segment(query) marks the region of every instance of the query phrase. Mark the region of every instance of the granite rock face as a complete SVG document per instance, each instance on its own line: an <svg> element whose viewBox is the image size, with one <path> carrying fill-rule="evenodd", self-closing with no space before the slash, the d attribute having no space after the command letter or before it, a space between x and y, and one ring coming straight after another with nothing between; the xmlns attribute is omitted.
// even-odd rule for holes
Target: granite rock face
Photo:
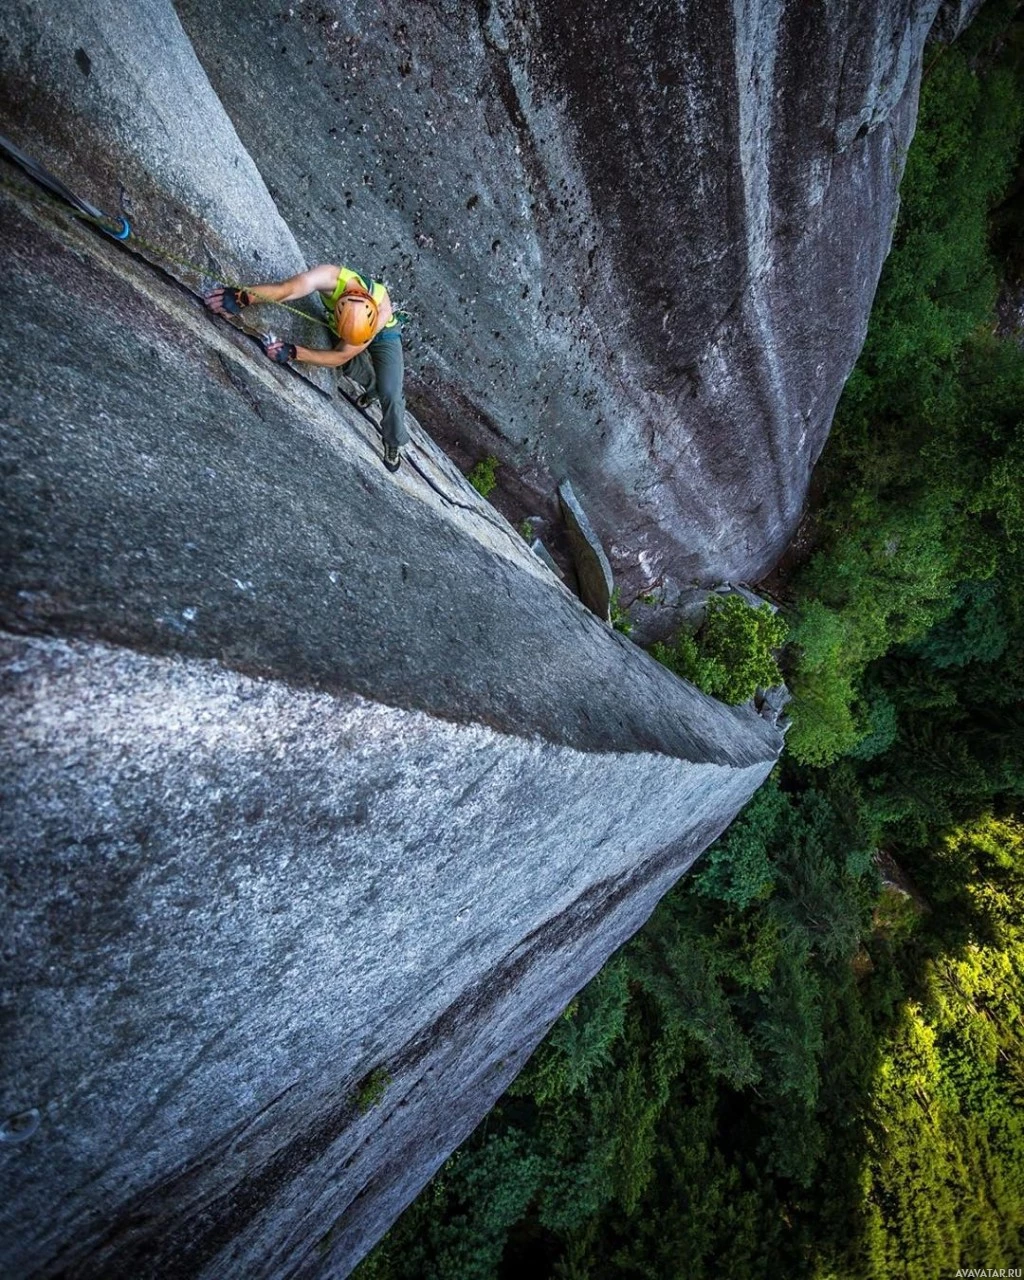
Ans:
<svg viewBox="0 0 1024 1280"><path fill-rule="evenodd" d="M558 0L428 0L411 6L398 0L226 0L216 6L177 0L178 13L220 97L309 260L357 260L386 275L417 317L412 354L414 411L434 432L497 454L535 488L534 511L568 475L606 548L625 599L658 583L671 595L689 581L755 581L771 568L794 529L841 390L857 356L895 218L905 152L913 131L922 49L940 0L725 0L577 6Z"/></svg>
<svg viewBox="0 0 1024 1280"><path fill-rule="evenodd" d="M929 42L950 43L958 37L974 19L982 5L983 0L943 0L929 35Z"/></svg>
<svg viewBox="0 0 1024 1280"><path fill-rule="evenodd" d="M751 709L726 708L682 683L592 616L413 424L409 457L395 478L384 471L373 425L318 386L267 361L255 341L210 316L164 258L160 269L29 192L0 189L0 244L7 288L1 341L0 844L4 849L0 1015L0 1272L6 1275L182 1280L344 1276L496 1100L554 1018L754 792L781 751L781 732ZM118 202L93 176L115 162L144 177L131 211L141 234L183 258L207 246L217 268L278 251L275 271L296 260L270 198L165 4L9 7L0 62L5 131L105 208ZM232 173L223 175L207 147L226 149ZM383 1095L366 1105L368 1078Z"/></svg>
<svg viewBox="0 0 1024 1280"><path fill-rule="evenodd" d="M197 289L217 281L288 276L306 266L298 246L215 94L170 4L109 0L71 0L61 5L9 0L0 19L0 129L79 194L113 215L125 215L142 238L170 256L148 255ZM314 348L328 345L325 332L289 316L298 340ZM249 312L255 323L279 322L280 314L261 307ZM5 178L22 179L5 166Z"/></svg>
<svg viewBox="0 0 1024 1280"><path fill-rule="evenodd" d="M753 581L786 543L863 329L889 239L933 0L567 6L552 0L437 2L198 0L13 0L0 19L0 114L4 133L165 252L127 251L33 196L0 189L3 264L0 765L5 880L0 1083L0 1271L21 1277L343 1277L507 1086L552 1020L755 791L782 749L775 717L719 705L679 681L582 607L413 422L410 456L395 479L382 470L377 432L319 382L269 364L253 340L208 316L194 294L203 277L261 279L337 258L385 275L418 317L410 342L411 404L447 440L471 439L517 469L541 512L568 474L622 585L681 599L692 579ZM313 345L318 330L290 317L287 334ZM370 1077L385 1086L374 1106L359 1103Z"/></svg>
<svg viewBox="0 0 1024 1280"><path fill-rule="evenodd" d="M777 735L736 720L732 746L748 759L680 759L660 752L594 753L363 700L244 676L216 661L145 654L82 640L4 636L5 681L0 756L8 875L3 1098L11 1112L40 1111L40 1128L24 1143L0 1149L4 1274L106 1277L254 1277L343 1275L475 1125L576 990L646 917L660 896L765 776ZM378 1071L388 1083L383 1100L363 1114L359 1084Z"/></svg>

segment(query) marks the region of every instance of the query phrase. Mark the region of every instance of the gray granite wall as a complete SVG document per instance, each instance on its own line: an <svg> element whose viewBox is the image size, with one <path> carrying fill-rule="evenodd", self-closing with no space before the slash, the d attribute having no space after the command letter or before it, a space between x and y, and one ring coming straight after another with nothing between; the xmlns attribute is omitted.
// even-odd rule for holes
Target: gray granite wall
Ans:
<svg viewBox="0 0 1024 1280"><path fill-rule="evenodd" d="M274 0L177 0L178 13L229 115L309 260L352 259L385 273L417 318L412 331L415 409L425 424L469 455L498 454L518 475L534 511L554 513L557 482L568 476L609 553L625 601L659 583L672 596L689 582L755 581L772 567L795 529L841 389L856 359L895 219L906 147L913 133L923 44L940 0L717 0L621 5L540 0L421 0L299 0L286 6Z"/></svg>
<svg viewBox="0 0 1024 1280"><path fill-rule="evenodd" d="M778 730L750 709L727 709L680 682L582 607L414 425L411 455L396 479L383 470L376 431L330 392L266 361L255 342L210 316L179 281L31 195L12 193L5 169L0 228L6 290L1 345L0 778L4 948L0 995L0 1271L19 1276L170 1277L343 1276L488 1109L560 1010L757 788L782 748ZM110 131L110 150L149 172L148 210L187 201L195 222L159 224L175 244L232 247L237 200L254 214L252 252L277 236L271 197L240 153L228 209L202 133L184 138L163 94L185 66L193 120L225 123L166 8L152 4L151 24L127 25L150 64L134 81L100 72L124 14L114 7L65 6L58 29L28 5L11 11L0 89L8 105L36 72L37 110L4 122L19 144L56 165L67 146L83 176L101 165L107 115L131 87L133 132ZM369 1078L383 1094L368 1106Z"/></svg>

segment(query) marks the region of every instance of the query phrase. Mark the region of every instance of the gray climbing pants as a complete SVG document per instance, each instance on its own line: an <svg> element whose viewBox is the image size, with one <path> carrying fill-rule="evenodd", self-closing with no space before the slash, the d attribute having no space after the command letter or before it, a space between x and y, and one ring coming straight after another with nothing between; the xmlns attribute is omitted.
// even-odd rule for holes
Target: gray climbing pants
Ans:
<svg viewBox="0 0 1024 1280"><path fill-rule="evenodd" d="M405 423L405 407L403 387L404 373L404 360L399 326L380 333L367 348L343 367L344 373L363 386L368 394L379 397L383 414L381 429L384 442L397 447L405 444L409 438Z"/></svg>

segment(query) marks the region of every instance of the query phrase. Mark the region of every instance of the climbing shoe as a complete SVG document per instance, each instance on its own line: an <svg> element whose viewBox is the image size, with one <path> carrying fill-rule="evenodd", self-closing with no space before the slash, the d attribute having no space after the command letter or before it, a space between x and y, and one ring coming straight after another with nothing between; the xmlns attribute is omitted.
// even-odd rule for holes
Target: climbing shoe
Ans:
<svg viewBox="0 0 1024 1280"><path fill-rule="evenodd" d="M356 399L356 404L363 409L367 409L374 405L379 403L379 398L376 393L365 391Z"/></svg>
<svg viewBox="0 0 1024 1280"><path fill-rule="evenodd" d="M401 454L399 446L384 443L384 464L387 470L393 473L398 471L401 461Z"/></svg>

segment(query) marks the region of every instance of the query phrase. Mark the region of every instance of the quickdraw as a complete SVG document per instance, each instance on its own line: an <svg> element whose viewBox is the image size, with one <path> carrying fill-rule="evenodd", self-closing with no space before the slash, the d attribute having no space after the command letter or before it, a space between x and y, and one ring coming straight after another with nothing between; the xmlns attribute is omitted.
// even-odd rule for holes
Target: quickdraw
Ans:
<svg viewBox="0 0 1024 1280"><path fill-rule="evenodd" d="M112 218L79 197L36 161L18 148L4 136L0 134L0 148L31 177L41 185L64 200L82 215L94 223L106 234L117 240L126 240L131 233L131 226L125 217Z"/></svg>

